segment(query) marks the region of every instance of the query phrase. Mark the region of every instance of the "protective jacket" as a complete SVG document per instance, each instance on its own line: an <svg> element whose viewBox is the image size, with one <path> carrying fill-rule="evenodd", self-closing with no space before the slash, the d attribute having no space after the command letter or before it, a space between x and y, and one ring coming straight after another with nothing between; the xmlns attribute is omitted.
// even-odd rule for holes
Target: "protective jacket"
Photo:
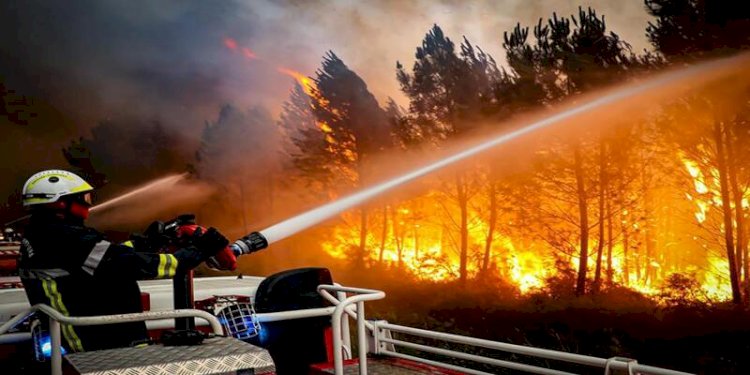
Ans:
<svg viewBox="0 0 750 375"><path fill-rule="evenodd" d="M173 254L161 254L146 249L108 242L101 233L80 223L72 223L51 217L33 216L25 231L20 250L19 272L31 305L44 302L63 314L71 316L91 316L143 312L137 279L172 278L178 270L192 268L205 259L197 249L183 249ZM145 322L137 322L97 326L78 326L62 325L63 344L68 351L87 351L134 345L146 341L148 337Z"/></svg>

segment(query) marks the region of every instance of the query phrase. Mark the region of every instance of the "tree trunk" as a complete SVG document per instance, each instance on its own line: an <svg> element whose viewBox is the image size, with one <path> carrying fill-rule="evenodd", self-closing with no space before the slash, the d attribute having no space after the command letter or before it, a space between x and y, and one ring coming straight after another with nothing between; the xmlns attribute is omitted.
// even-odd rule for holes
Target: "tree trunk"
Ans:
<svg viewBox="0 0 750 375"><path fill-rule="evenodd" d="M737 264L736 263L733 231L732 214L728 185L727 166L725 151L725 146L721 124L718 120L714 125L714 139L716 143L716 153L720 184L724 225L724 233L727 256L730 274L730 282L732 290L732 301L736 304L741 304L741 295L739 281Z"/></svg>
<svg viewBox="0 0 750 375"><path fill-rule="evenodd" d="M484 255L482 265L482 272L484 273L488 272L491 253L491 248L492 246L497 217L497 208L496 185L494 181L490 181L490 196L490 213L488 221L488 227L486 239Z"/></svg>
<svg viewBox="0 0 750 375"><path fill-rule="evenodd" d="M629 254L629 222L622 220L626 222L621 222L621 227L623 239L623 271L624 285L630 286Z"/></svg>
<svg viewBox="0 0 750 375"><path fill-rule="evenodd" d="M589 232L588 223L587 200L585 188L583 165L583 161L581 156L580 145L576 143L574 150L574 168L577 187L577 194L579 210L580 230L580 252L579 263L576 286L576 295L580 296L586 293L587 264L588 260L588 240Z"/></svg>
<svg viewBox="0 0 750 375"><path fill-rule="evenodd" d="M403 238L398 226L399 222L397 215L397 209L391 209L392 219L391 224L392 222L393 234L396 245L397 255L397 268L401 269L403 262L402 254L403 242Z"/></svg>
<svg viewBox="0 0 750 375"><path fill-rule="evenodd" d="M740 188L737 177L737 161L735 157L733 138L729 128L725 133L727 152L727 168L734 204L736 232L736 257L738 280L741 285L746 285L743 289L747 290L748 278L748 263L745 257L747 250L747 243L745 235L745 220L742 206L743 194Z"/></svg>
<svg viewBox="0 0 750 375"><path fill-rule="evenodd" d="M367 232L367 211L364 207L359 211L361 212L360 219L360 229L359 248L359 252L357 260L359 266L364 266L366 262L367 254L366 244Z"/></svg>
<svg viewBox="0 0 750 375"><path fill-rule="evenodd" d="M383 204L383 218L381 236L379 254L379 262L382 263L384 255L385 245L387 237L388 213L388 205Z"/></svg>
<svg viewBox="0 0 750 375"><path fill-rule="evenodd" d="M593 286L593 292L595 293L599 291L601 284L601 271L604 242L604 226L605 194L605 187L606 183L605 178L605 148L603 140L599 144L599 191L598 214L598 235L597 254L595 270L595 276Z"/></svg>
<svg viewBox="0 0 750 375"><path fill-rule="evenodd" d="M606 275L607 281L607 285L610 286L613 284L613 266L612 262L613 242L613 226L612 217L611 202L611 198L606 201L607 225L607 271Z"/></svg>
<svg viewBox="0 0 750 375"><path fill-rule="evenodd" d="M418 259L420 250L419 243L419 235L418 226L416 223L416 219L414 219L413 223L414 245L414 249L415 259Z"/></svg>
<svg viewBox="0 0 750 375"><path fill-rule="evenodd" d="M645 247L646 252L644 257L641 250L639 250L639 268L641 268L640 274L643 285L651 285L655 280L655 268L652 264L656 250L656 241L654 220L655 220L654 200L653 198L652 189L644 184L643 188L644 206L644 212L645 220L644 225Z"/></svg>
<svg viewBox="0 0 750 375"><path fill-rule="evenodd" d="M465 182L462 175L457 174L456 179L457 197L460 210L460 284L465 286L468 274L467 268L468 258L468 200Z"/></svg>

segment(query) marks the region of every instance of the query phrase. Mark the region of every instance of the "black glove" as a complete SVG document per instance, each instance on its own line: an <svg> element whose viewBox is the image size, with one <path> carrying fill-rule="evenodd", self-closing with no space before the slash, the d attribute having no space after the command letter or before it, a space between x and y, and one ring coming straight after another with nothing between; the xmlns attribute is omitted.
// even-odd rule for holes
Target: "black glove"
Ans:
<svg viewBox="0 0 750 375"><path fill-rule="evenodd" d="M142 237L146 240L145 241L149 248L155 251L161 251L170 243L170 238L165 231L165 224L160 221L153 221L147 228L143 233Z"/></svg>
<svg viewBox="0 0 750 375"><path fill-rule="evenodd" d="M215 255L229 244L229 240L214 228L212 227L205 231L205 233L198 233L197 229L192 243L205 257L206 259Z"/></svg>

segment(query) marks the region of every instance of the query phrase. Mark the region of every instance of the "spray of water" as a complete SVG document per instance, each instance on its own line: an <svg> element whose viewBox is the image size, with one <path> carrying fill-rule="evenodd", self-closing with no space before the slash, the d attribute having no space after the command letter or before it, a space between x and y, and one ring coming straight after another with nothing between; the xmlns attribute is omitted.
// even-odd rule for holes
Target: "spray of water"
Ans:
<svg viewBox="0 0 750 375"><path fill-rule="evenodd" d="M726 72L728 68L747 63L747 55L702 64L659 75L646 82L612 91L598 98L526 125L518 129L472 146L466 149L392 179L280 222L260 231L266 238L269 244L281 240L315 225L392 189L413 180L533 132L538 131L574 117L586 114L600 108L642 95L648 94L657 89L692 79L703 78L706 73Z"/></svg>
<svg viewBox="0 0 750 375"><path fill-rule="evenodd" d="M115 205L126 200L140 195L154 189L158 188L169 187L174 185L186 177L188 173L183 173L181 174L171 175L159 179L114 198L90 208L91 213L102 210ZM32 215L26 215L6 223L5 226L9 226L18 222L28 219Z"/></svg>
<svg viewBox="0 0 750 375"><path fill-rule="evenodd" d="M107 208L126 200L142 194L154 189L170 187L176 184L187 176L187 173L172 175L161 178L124 194L92 207L90 211L93 212Z"/></svg>

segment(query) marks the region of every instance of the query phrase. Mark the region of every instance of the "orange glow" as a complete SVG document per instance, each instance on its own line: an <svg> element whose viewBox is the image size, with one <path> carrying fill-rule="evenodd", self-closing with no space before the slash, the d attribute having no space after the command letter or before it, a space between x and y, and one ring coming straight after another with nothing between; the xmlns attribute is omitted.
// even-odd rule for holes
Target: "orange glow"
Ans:
<svg viewBox="0 0 750 375"><path fill-rule="evenodd" d="M698 223L705 223L710 207L718 197L717 193L709 188L703 173L697 162L691 160L684 156L681 156L682 161L689 174L693 179L694 190L697 194L694 196L687 192L687 199L696 203L697 210L694 214ZM713 175L713 170L711 174Z"/></svg>
<svg viewBox="0 0 750 375"><path fill-rule="evenodd" d="M729 281L729 268L728 263L724 257L709 256L709 268L705 274L702 288L708 298L719 300L727 300L731 299L732 293L731 287Z"/></svg>
<svg viewBox="0 0 750 375"><path fill-rule="evenodd" d="M258 59L257 55L251 50L250 49L246 47L242 47L241 50L243 55L248 59Z"/></svg>
<svg viewBox="0 0 750 375"><path fill-rule="evenodd" d="M303 89L306 94L312 97L316 96L314 92L315 88L315 84L312 79L297 71L290 69L282 67L278 67L277 70L278 72L289 76L295 79L301 85Z"/></svg>
<svg viewBox="0 0 750 375"><path fill-rule="evenodd" d="M226 47L231 50L236 50L237 48L237 41L231 38L225 38L223 42Z"/></svg>

